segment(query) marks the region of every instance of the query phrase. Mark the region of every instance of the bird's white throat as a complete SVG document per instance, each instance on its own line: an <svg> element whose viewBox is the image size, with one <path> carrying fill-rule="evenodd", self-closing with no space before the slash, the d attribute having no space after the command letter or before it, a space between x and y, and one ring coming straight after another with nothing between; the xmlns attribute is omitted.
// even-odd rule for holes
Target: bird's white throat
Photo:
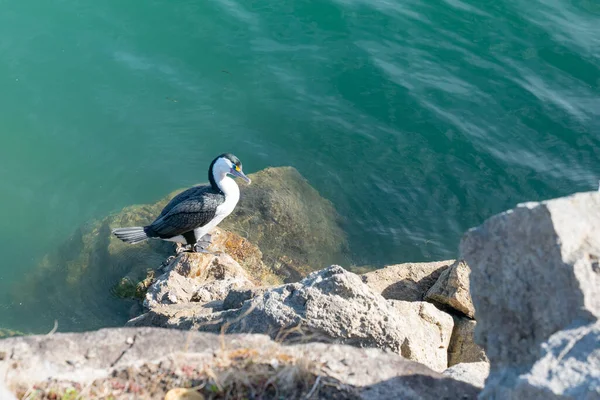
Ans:
<svg viewBox="0 0 600 400"><path fill-rule="evenodd" d="M238 186L234 179L230 177L225 173L224 175L215 180L219 188L224 194L226 198L226 202L234 201L234 206L239 199L240 195L240 191Z"/></svg>

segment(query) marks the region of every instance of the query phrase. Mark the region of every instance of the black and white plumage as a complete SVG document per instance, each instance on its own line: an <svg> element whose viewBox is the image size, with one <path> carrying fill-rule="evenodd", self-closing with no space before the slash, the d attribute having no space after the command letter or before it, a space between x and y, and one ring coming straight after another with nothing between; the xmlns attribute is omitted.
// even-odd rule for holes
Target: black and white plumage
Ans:
<svg viewBox="0 0 600 400"><path fill-rule="evenodd" d="M175 197L166 205L155 221L145 227L136 227L120 228L113 230L113 234L124 242L133 244L152 238L175 242L190 246L195 250L197 245L216 226L233 211L239 200L240 194L239 188L234 180L227 175L238 176L250 184L250 179L243 173L241 161L233 154L225 153L214 159L210 165L208 173L210 185L197 186L186 190Z"/></svg>

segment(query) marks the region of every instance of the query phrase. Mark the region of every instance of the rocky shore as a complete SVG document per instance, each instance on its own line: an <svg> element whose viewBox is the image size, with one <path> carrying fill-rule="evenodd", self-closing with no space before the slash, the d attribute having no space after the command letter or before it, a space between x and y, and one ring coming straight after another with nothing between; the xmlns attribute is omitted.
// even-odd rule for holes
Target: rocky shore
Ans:
<svg viewBox="0 0 600 400"><path fill-rule="evenodd" d="M100 249L127 274L113 290L133 303L126 327L87 332L0 339L0 369L6 388L22 399L93 398L138 399L272 398L397 399L600 399L600 192L590 192L538 203L527 203L493 217L463 235L459 260L400 264L358 275L336 264L319 270L315 268L343 258L346 243L333 208L292 169L270 169L257 174L258 189L249 193L230 224L216 230L208 254L185 253L175 256L151 243L136 249L121 247L102 233L115 223L139 222L140 208L132 208L110 218L81 234L85 257L73 252L70 261L78 260L78 277L101 266L88 255ZM314 231L295 215L312 202L320 218ZM261 186L260 174L282 177L275 188ZM143 210L150 215L161 202Z"/></svg>

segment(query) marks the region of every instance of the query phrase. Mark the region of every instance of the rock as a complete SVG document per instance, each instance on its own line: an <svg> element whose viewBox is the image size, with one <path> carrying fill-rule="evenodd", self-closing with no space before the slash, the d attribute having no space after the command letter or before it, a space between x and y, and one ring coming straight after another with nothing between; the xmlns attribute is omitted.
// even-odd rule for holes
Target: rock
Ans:
<svg viewBox="0 0 600 400"><path fill-rule="evenodd" d="M22 320L35 321L40 325L33 330L46 331L52 327L54 319L58 319L61 330L87 330L109 325L121 325L126 322L133 300L121 300L118 296L143 297L144 293L137 290L137 283L145 279L149 270L157 269L167 257L174 254L173 243L152 240L134 245L128 245L113 237L110 232L115 227L144 225L152 221L178 191L153 204L130 206L113 215L91 222L80 228L57 249L44 257L38 268L34 270L26 281L14 286L12 301L21 304ZM294 168L284 167L268 169L251 175L252 185L240 185L241 199L235 211L220 226L227 229L213 232L213 251L227 252L256 280L265 285L280 284L285 279L299 279L314 267L345 260L346 242L345 235L339 225L339 217L331 203L320 196ZM30 293L44 293L44 301L40 303L37 298L31 298Z"/></svg>
<svg viewBox="0 0 600 400"><path fill-rule="evenodd" d="M557 398L572 399L600 399L600 323L596 323L561 331L553 335L542 346L542 355L527 374L520 375L513 393L514 398L539 399ZM492 398L502 394L502 390L496 391L492 386L485 396Z"/></svg>
<svg viewBox="0 0 600 400"><path fill-rule="evenodd" d="M15 396L6 388L4 383L3 380L0 379L0 399L7 400L17 400Z"/></svg>
<svg viewBox="0 0 600 400"><path fill-rule="evenodd" d="M183 253L173 259L165 268L166 272L157 278L155 283L151 285L147 292L144 307L152 307L158 304L171 304L195 302L207 303L224 299L230 290L254 285L246 271L232 258L224 252L218 255L197 253Z"/></svg>
<svg viewBox="0 0 600 400"><path fill-rule="evenodd" d="M401 354L405 357L422 363L437 371L441 371L445 370L448 364L448 348L453 328L453 321L452 317L444 312L439 310L431 304L426 302L410 302L395 300L389 300L402 318L400 318L403 328L404 338L401 347Z"/></svg>
<svg viewBox="0 0 600 400"><path fill-rule="evenodd" d="M451 366L462 363L474 363L484 361L489 362L482 347L476 344L474 338L474 332L476 324L476 321L465 317L454 316L454 327L448 350L448 366Z"/></svg>
<svg viewBox="0 0 600 400"><path fill-rule="evenodd" d="M479 389L467 383L450 379L423 366L394 354L375 349L362 349L343 345L316 343L286 346L277 343L263 335L219 335L152 328L112 328L92 332L20 337L0 340L0 350L13 355L10 360L0 361L0 374L6 381L6 385L16 393L22 394L35 385L41 398L51 390L60 395L67 388L77 388L89 398L114 396L117 400L135 398L162 398L173 388L189 389L191 385L197 387L200 394L208 398L226 398L225 393L238 394L237 398L249 398L251 389L257 398L309 398L316 399L476 399ZM85 356L93 351L97 356L89 358Z"/></svg>
<svg viewBox="0 0 600 400"><path fill-rule="evenodd" d="M421 362L435 370L442 371L447 368L447 351L453 325L452 318L429 303L419 302L388 301L365 285L359 276L348 272L337 265L311 274L300 282L268 289L258 296L243 302L241 308L209 314L202 308L161 307L153 308L146 314L129 322L129 326L157 326L184 329L197 329L212 332L248 332L269 334L273 337L296 339L300 336L329 341L333 340L363 347L374 347L390 350L412 360Z"/></svg>
<svg viewBox="0 0 600 400"><path fill-rule="evenodd" d="M434 285L430 288L424 299L445 308L449 308L457 311L471 318L475 318L475 311L471 297L469 287L469 280L470 270L467 264L463 260L455 262L450 268L443 271Z"/></svg>
<svg viewBox="0 0 600 400"><path fill-rule="evenodd" d="M208 250L212 252L222 252L226 253L241 266L247 273L248 277L256 283L260 283L266 285L276 285L282 283L282 279L274 273L272 269L264 264L262 251L254 244L247 239L234 232L226 231L216 227L212 232L211 243Z"/></svg>
<svg viewBox="0 0 600 400"><path fill-rule="evenodd" d="M229 291L223 303L223 310L237 309L242 307L245 301L252 299L263 294L270 288L266 287L246 287L241 289L236 289L234 288Z"/></svg>
<svg viewBox="0 0 600 400"><path fill-rule="evenodd" d="M177 388L169 390L163 400L204 400L205 397L200 394L197 390L182 388Z"/></svg>
<svg viewBox="0 0 600 400"><path fill-rule="evenodd" d="M491 363L491 371L483 398L500 398L493 393L499 393L507 399L514 394L520 379L533 371L534 366L544 355L543 344L554 334L562 330L596 322L600 314L600 270L598 258L600 254L600 192L590 192L538 203L525 203L512 210L490 218L481 226L466 232L461 244L462 255L471 268L470 287L477 314L476 341L484 348ZM594 387L591 381L580 382L564 380L565 387L548 385L547 399L552 392L556 396L585 387ZM582 359L584 353L591 357L598 345L582 341L577 359ZM562 356L557 358L559 370L570 370L573 366ZM588 398L597 398L597 392L587 391ZM590 378L583 371L576 376Z"/></svg>
<svg viewBox="0 0 600 400"><path fill-rule="evenodd" d="M477 362L465 363L457 364L445 370L443 374L457 380L466 382L474 386L482 388L484 387L485 381L489 374L490 366L488 362L482 361Z"/></svg>
<svg viewBox="0 0 600 400"><path fill-rule="evenodd" d="M441 261L439 262L417 263L409 263L394 265L366 273L362 275L362 280L374 291L381 294L384 298L389 299L408 301L420 301L424 300L424 295L438 279L442 272L455 262L453 261Z"/></svg>
<svg viewBox="0 0 600 400"><path fill-rule="evenodd" d="M347 261L347 245L346 236L339 224L340 218L332 203L322 198L319 194L296 169L289 167L268 168L251 175L252 185L241 185L241 200L232 214L220 224L223 229L235 232L249 240L260 248L263 254L263 262L288 281L296 281L322 266Z"/></svg>

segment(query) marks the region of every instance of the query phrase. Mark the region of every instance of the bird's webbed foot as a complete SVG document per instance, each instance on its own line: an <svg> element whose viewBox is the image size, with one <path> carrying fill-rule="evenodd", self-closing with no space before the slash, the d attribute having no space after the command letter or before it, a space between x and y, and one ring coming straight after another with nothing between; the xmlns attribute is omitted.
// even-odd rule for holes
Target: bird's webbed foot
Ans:
<svg viewBox="0 0 600 400"><path fill-rule="evenodd" d="M207 249L209 243L203 242L197 242L197 243L193 245L193 251L197 253L210 253Z"/></svg>

